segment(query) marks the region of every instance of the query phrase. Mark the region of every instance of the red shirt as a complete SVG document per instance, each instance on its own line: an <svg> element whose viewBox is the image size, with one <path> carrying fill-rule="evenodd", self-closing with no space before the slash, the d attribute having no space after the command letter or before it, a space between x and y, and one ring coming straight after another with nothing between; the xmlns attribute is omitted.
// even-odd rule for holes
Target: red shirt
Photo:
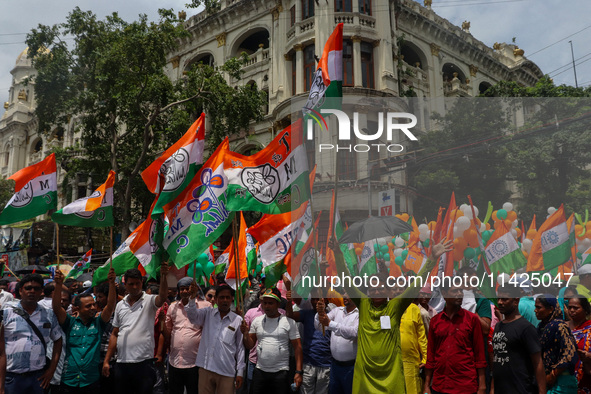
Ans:
<svg viewBox="0 0 591 394"><path fill-rule="evenodd" d="M433 370L432 389L442 393L476 393L478 388L477 368L486 368L486 362L481 324L477 315L461 308L451 320L444 310L431 319L428 337L428 347L426 368Z"/></svg>

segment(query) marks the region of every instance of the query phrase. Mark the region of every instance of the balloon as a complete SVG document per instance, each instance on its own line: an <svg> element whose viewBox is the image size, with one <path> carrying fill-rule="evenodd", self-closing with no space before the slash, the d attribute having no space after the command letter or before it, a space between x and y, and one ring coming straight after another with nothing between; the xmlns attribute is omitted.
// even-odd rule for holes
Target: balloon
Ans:
<svg viewBox="0 0 591 394"><path fill-rule="evenodd" d="M388 253L389 249L387 245L384 245L380 247L380 251L383 255L384 254Z"/></svg>
<svg viewBox="0 0 591 394"><path fill-rule="evenodd" d="M463 258L463 251L458 250L454 249L453 251L454 261L461 261Z"/></svg>
<svg viewBox="0 0 591 394"><path fill-rule="evenodd" d="M387 252L385 255L384 253L383 259L386 261L390 261L390 256Z"/></svg>
<svg viewBox="0 0 591 394"><path fill-rule="evenodd" d="M363 248L355 248L355 251L356 255L360 256L362 254L363 250Z"/></svg>
<svg viewBox="0 0 591 394"><path fill-rule="evenodd" d="M459 209L465 213L467 209L468 210L470 209L469 205L464 203L465 204L461 204L459 208L461 208Z"/></svg>
<svg viewBox="0 0 591 394"><path fill-rule="evenodd" d="M379 246L378 244L374 244L374 251L377 252L379 251Z"/></svg>
<svg viewBox="0 0 591 394"><path fill-rule="evenodd" d="M423 246L425 247L429 247L430 240L429 239L425 239L427 240L423 241Z"/></svg>
<svg viewBox="0 0 591 394"><path fill-rule="evenodd" d="M491 216L493 220L494 221L495 221L499 220L498 216L497 211L493 211L492 216Z"/></svg>
<svg viewBox="0 0 591 394"><path fill-rule="evenodd" d="M469 228L471 224L471 222L469 218L465 216L459 217L456 221L455 225L459 226L458 227L462 232Z"/></svg>
<svg viewBox="0 0 591 394"><path fill-rule="evenodd" d="M516 228L515 230L517 234L517 238L521 238L522 232L523 231L519 228Z"/></svg>
<svg viewBox="0 0 591 394"><path fill-rule="evenodd" d="M262 270L262 265L258 265L255 270L255 271L257 274L261 272Z"/></svg>
<svg viewBox="0 0 591 394"><path fill-rule="evenodd" d="M483 234L481 234L483 242L486 244L490 238L492 234L492 232L488 230L485 231L481 233Z"/></svg>
<svg viewBox="0 0 591 394"><path fill-rule="evenodd" d="M476 254L473 248L466 248L463 254L464 257L469 260L469 259L473 259L476 255Z"/></svg>
<svg viewBox="0 0 591 394"><path fill-rule="evenodd" d="M428 239L429 239L429 233L420 233L419 235L419 239L422 241L424 241Z"/></svg>
<svg viewBox="0 0 591 394"><path fill-rule="evenodd" d="M403 247L405 242L404 241L402 238L398 237L397 237L395 241L395 245L398 247Z"/></svg>
<svg viewBox="0 0 591 394"><path fill-rule="evenodd" d="M467 246L467 241L462 238L457 238L453 240L454 250L458 250L460 252L458 253L463 253Z"/></svg>
<svg viewBox="0 0 591 394"><path fill-rule="evenodd" d="M206 276L209 277L214 270L215 268L214 263L210 261L208 261L204 267L203 270ZM262 266L258 266L261 267L262 270ZM256 272L260 272L260 269L259 271Z"/></svg>
<svg viewBox="0 0 591 394"><path fill-rule="evenodd" d="M398 257L402 255L403 249L397 248L399 249L395 249L393 253L395 257Z"/></svg>
<svg viewBox="0 0 591 394"><path fill-rule="evenodd" d="M531 239L525 239L522 244L522 249L527 252L530 252L533 242Z"/></svg>
<svg viewBox="0 0 591 394"><path fill-rule="evenodd" d="M400 236L404 241L408 241L409 237L409 234L411 233L402 233Z"/></svg>
<svg viewBox="0 0 591 394"><path fill-rule="evenodd" d="M418 229L420 233L427 233L429 231L429 227L428 225L423 223L418 226Z"/></svg>
<svg viewBox="0 0 591 394"><path fill-rule="evenodd" d="M404 250L401 255L402 258L405 259L406 259L408 254L408 250Z"/></svg>
<svg viewBox="0 0 591 394"><path fill-rule="evenodd" d="M409 216L407 213L403 213L402 215L401 213L401 219L406 222L408 221L410 217Z"/></svg>
<svg viewBox="0 0 591 394"><path fill-rule="evenodd" d="M401 267L404 263L404 259L400 256L395 258L395 264L396 264Z"/></svg>
<svg viewBox="0 0 591 394"><path fill-rule="evenodd" d="M554 207L550 207L547 209L547 213L550 215L552 215L556 210L556 208Z"/></svg>
<svg viewBox="0 0 591 394"><path fill-rule="evenodd" d="M512 211L513 209L513 204L509 202L505 202L502 207L505 211Z"/></svg>
<svg viewBox="0 0 591 394"><path fill-rule="evenodd" d="M486 230L490 230L491 228L491 227L490 223L487 222L485 226L486 228Z"/></svg>
<svg viewBox="0 0 591 394"><path fill-rule="evenodd" d="M497 211L497 218L501 220L503 220L507 219L507 211L503 209L501 209Z"/></svg>
<svg viewBox="0 0 591 394"><path fill-rule="evenodd" d="M516 237L517 239L517 233L515 229L511 229L511 233L515 239Z"/></svg>
<svg viewBox="0 0 591 394"><path fill-rule="evenodd" d="M428 223L429 229L430 230L434 230L436 226L436 222L435 221L431 221Z"/></svg>
<svg viewBox="0 0 591 394"><path fill-rule="evenodd" d="M467 241L469 246L471 247L475 247L479 246L477 230L473 228L469 228L463 232L463 238Z"/></svg>
<svg viewBox="0 0 591 394"><path fill-rule="evenodd" d="M203 275L203 270L201 264L197 263L198 264L190 264L188 269L187 272L187 276L191 277L196 276L194 277L199 277Z"/></svg>
<svg viewBox="0 0 591 394"><path fill-rule="evenodd" d="M526 234L526 238L532 240L534 239L537 233L537 230L535 229L529 229Z"/></svg>
<svg viewBox="0 0 591 394"><path fill-rule="evenodd" d="M575 234L578 239L582 239L584 238L584 234L583 236L580 236L583 230L583 226L578 224L576 225L575 226Z"/></svg>

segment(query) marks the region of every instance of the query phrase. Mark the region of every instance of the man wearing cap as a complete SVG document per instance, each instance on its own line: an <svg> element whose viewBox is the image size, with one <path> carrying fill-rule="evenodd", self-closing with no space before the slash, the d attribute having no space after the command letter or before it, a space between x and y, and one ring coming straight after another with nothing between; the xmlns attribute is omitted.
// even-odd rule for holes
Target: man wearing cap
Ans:
<svg viewBox="0 0 591 394"><path fill-rule="evenodd" d="M280 295L278 288L267 289L261 297L261 304L265 314L255 318L249 328L245 321L240 327L244 335L244 344L248 350L256 347L257 355L257 363L253 373L252 394L279 393L289 394L289 343L293 346L296 362L296 372L293 382L298 389L302 383L303 367L303 353L298 330L294 320L279 313Z"/></svg>
<svg viewBox="0 0 591 394"><path fill-rule="evenodd" d="M248 358L249 358L247 367L246 386L246 393L250 392L250 388L252 384L253 374L258 360L257 353L257 343L255 342L254 346L250 350ZM249 309L244 316L244 320L247 326L251 326L255 318L265 315L262 302L265 291L261 287L260 304L255 308ZM278 310L281 315L285 315L285 310L280 308ZM283 282L279 280L278 284L282 284ZM278 295L280 292L278 289Z"/></svg>
<svg viewBox="0 0 591 394"><path fill-rule="evenodd" d="M331 333L330 347L332 358L330 370L329 387L328 391L332 394L343 393L352 393L352 388L354 368L357 351L357 342L359 319L359 311L354 302L344 294L343 299L344 306L335 308L326 314L324 300L318 301L317 306L318 312L315 316L314 324L317 331L322 332L322 326Z"/></svg>
<svg viewBox="0 0 591 394"><path fill-rule="evenodd" d="M207 301L201 301L196 299L190 300L190 287L193 279L189 277L184 277L177 282L177 291L180 296L180 300L172 303L168 309L163 333L169 344L170 342L169 365L169 386L170 394L181 394L186 390L187 394L196 394L198 391L198 368L195 364L202 335L202 330L200 326L196 326L189 321L185 307L190 302L196 302L197 309L204 308L210 308L211 304Z"/></svg>
<svg viewBox="0 0 591 394"><path fill-rule="evenodd" d="M242 317L231 311L230 308L234 299L234 290L226 284L217 286L215 300L218 308L197 308L195 297L197 293L197 286L194 280L191 284L191 296L185 308L189 320L192 324L202 327L202 335L197 355L196 364L199 368L199 381L198 388L200 394L233 394L235 389L239 389L242 385L245 366L245 353L243 343L243 335L241 329Z"/></svg>
<svg viewBox="0 0 591 394"><path fill-rule="evenodd" d="M576 288L577 292L581 295L586 298L591 302L591 264L586 264L578 269L578 275L580 283Z"/></svg>

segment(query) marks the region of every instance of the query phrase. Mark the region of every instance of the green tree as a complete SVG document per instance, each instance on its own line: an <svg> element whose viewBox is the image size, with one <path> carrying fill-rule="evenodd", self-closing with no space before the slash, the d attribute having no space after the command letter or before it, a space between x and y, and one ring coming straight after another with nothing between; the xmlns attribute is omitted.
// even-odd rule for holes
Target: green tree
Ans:
<svg viewBox="0 0 591 394"><path fill-rule="evenodd" d="M459 98L453 104L448 112L443 116L437 114L433 117L440 127L430 131L419 139L421 152L416 161L408 166L408 171L410 182L424 198L418 197L414 206L414 216L432 218L442 203L446 204L454 190L458 204L467 202L467 195L471 195L474 204L484 208L489 200L497 206L506 201L509 196L507 188L506 147L493 145L492 141L502 138L509 124L503 118L503 109L499 103L492 100L468 98Z"/></svg>
<svg viewBox="0 0 591 394"><path fill-rule="evenodd" d="M93 13L75 8L67 17L65 22L52 26L40 25L27 36L29 54L37 71L34 81L37 104L36 113L41 133L58 126L66 126L73 120L81 134L81 146L58 152L66 165L69 176L81 172L95 175L97 180L103 180L111 168L118 173L115 191L116 216L124 237L128 234L128 225L132 219L138 220L146 213L152 198L143 185L140 174L156 155L181 136L202 111L206 112L211 126L207 135L210 146L215 146L226 136L248 127L250 121L261 119L265 98L264 93L251 86L234 88L227 83L227 79L239 80L244 59L232 59L219 68L199 64L190 69L178 80L171 80L165 72L168 56L189 33L171 10L159 10L159 21L149 22L146 15L140 15L138 21L126 22L115 13L100 21ZM79 149L83 149L84 155L74 155Z"/></svg>
<svg viewBox="0 0 591 394"><path fill-rule="evenodd" d="M521 217L530 218L536 213L545 212L549 206L558 207L563 202L568 209L580 212L588 207L589 185L589 165L591 165L591 133L589 116L585 115L591 108L591 88L578 88L564 85L556 86L550 78L545 76L534 87L524 87L510 81L502 81L487 90L484 96L493 97L504 97L513 108L523 109L526 114L525 124L506 146L508 151L507 159L511 169L511 176L516 182L520 196L517 208Z"/></svg>
<svg viewBox="0 0 591 394"><path fill-rule="evenodd" d="M15 183L13 180L5 179L0 179L0 212L2 211L8 202L12 197L14 195Z"/></svg>

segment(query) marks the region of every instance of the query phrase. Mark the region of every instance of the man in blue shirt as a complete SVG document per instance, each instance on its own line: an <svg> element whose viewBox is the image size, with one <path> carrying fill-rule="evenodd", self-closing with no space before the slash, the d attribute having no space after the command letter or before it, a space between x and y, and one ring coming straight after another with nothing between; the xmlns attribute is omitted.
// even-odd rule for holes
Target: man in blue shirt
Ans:
<svg viewBox="0 0 591 394"><path fill-rule="evenodd" d="M103 331L110 319L116 304L115 272L112 267L108 274L109 288L108 301L101 314L97 316L97 307L94 297L89 294L76 296L73 303L78 313L78 317L73 317L67 314L61 304L61 291L57 291L63 287L64 275L57 269L55 276L56 291L53 292L52 307L55 314L66 335L66 360L62 374L61 389L64 394L82 393L87 394L99 394L100 364L100 344Z"/></svg>

